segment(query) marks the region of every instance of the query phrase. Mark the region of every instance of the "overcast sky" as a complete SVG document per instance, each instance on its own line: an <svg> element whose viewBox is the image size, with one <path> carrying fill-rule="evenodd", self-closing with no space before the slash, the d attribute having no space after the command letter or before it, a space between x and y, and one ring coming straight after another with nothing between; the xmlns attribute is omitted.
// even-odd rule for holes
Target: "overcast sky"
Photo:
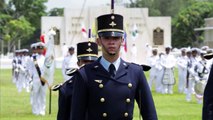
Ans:
<svg viewBox="0 0 213 120"><path fill-rule="evenodd" d="M64 7L75 8L81 8L83 5L84 0L48 0L48 3L46 4L47 6L47 10L49 10L53 8L60 8ZM86 0L86 2L85 7L92 6L98 6L103 5L110 4L111 0ZM118 0L122 2L128 3L129 0Z"/></svg>

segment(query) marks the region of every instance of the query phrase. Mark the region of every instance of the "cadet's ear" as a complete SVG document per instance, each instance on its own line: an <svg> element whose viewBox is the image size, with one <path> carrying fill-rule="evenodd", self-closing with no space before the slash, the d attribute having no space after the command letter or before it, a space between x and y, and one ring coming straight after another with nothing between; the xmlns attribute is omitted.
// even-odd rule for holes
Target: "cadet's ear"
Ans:
<svg viewBox="0 0 213 120"><path fill-rule="evenodd" d="M78 60L77 65L80 66L81 66L80 60Z"/></svg>
<svg viewBox="0 0 213 120"><path fill-rule="evenodd" d="M122 42L124 42L124 37L122 37Z"/></svg>
<svg viewBox="0 0 213 120"><path fill-rule="evenodd" d="M99 37L96 39L96 43L100 46L101 46L100 37Z"/></svg>

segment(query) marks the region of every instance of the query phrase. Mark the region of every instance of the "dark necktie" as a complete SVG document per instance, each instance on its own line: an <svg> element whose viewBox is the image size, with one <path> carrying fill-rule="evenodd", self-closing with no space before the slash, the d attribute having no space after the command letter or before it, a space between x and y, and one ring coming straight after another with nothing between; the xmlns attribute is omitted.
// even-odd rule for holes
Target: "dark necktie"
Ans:
<svg viewBox="0 0 213 120"><path fill-rule="evenodd" d="M112 77L114 77L116 72L115 66L112 64L110 64L109 68L109 72Z"/></svg>

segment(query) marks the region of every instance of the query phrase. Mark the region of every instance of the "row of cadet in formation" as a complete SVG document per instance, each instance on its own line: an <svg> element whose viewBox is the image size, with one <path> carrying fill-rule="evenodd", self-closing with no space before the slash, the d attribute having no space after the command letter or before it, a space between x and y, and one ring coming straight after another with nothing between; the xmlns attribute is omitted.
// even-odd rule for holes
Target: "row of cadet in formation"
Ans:
<svg viewBox="0 0 213 120"><path fill-rule="evenodd" d="M59 90L59 108L57 118L59 120L131 120L135 117L133 114L135 99L138 105L141 117L145 120L156 120L158 119L156 110L150 89L143 70L146 67L124 61L119 54L121 45L124 40L123 20L123 16L118 14L114 14L114 0L112 0L111 9L112 14L107 14L97 17L97 31L98 35L97 42L101 47L102 56L97 59L96 55L89 53L94 50L90 48L91 44L87 44L85 51L90 52L87 54L82 54L76 57L81 58L88 58L89 60L85 60L85 64L91 60L95 61L90 64L85 65L75 72L72 70L69 72L74 74L71 79L55 88ZM33 64L35 72L29 73L32 77L32 99L33 113L44 115L45 113L45 105L41 106L39 105L45 101L43 94L44 89L47 87L43 82L40 76L42 76L42 65L38 64L44 64L44 57L41 57L41 53L42 49L36 43L36 57L30 59L35 62ZM159 59L162 68L156 67L157 70L162 70L162 74L160 78L162 86L158 91L164 93L173 93L173 86L175 82L173 72L176 61L173 56L169 54L171 49L172 48L166 48L166 52L164 55L160 54ZM190 54L186 53L188 57L187 64L186 80L187 90L191 95L194 82L201 81L201 79L196 77L196 73L200 68L192 62L195 58L193 50ZM14 72L19 72L19 70L14 70ZM79 58L77 62L81 62ZM112 75L110 71L114 71ZM151 65L153 69L156 68ZM199 76L206 76L201 74ZM201 71L205 71L203 68ZM200 63L196 60L197 63ZM212 113L211 109L210 113Z"/></svg>
<svg viewBox="0 0 213 120"><path fill-rule="evenodd" d="M30 102L32 106L32 113L36 115L45 115L46 101L46 95L47 85L45 85L45 81L41 81L40 78L41 74L43 74L43 70L44 62L45 58L43 54L45 45L41 42L38 42L31 45L32 53L33 54L29 55L29 51L28 49L24 49L16 50L15 53L12 63L12 75L13 75L12 79L13 83L15 83L18 90L18 92L20 92L24 89L28 92L30 92Z"/></svg>
<svg viewBox="0 0 213 120"><path fill-rule="evenodd" d="M18 92L22 92L25 88L26 92L30 92L30 102L32 106L32 113L36 115L45 115L46 103L46 94L47 88L51 89L52 85L51 87L48 83L49 82L42 79L42 74L44 74L45 54L46 46L47 45L42 42L32 43L31 48L32 53L33 54L29 55L29 51L28 49L24 49L16 50L15 53L12 63L12 82L16 85ZM64 76L66 74L65 78L68 82L67 83L71 80L71 76L70 73L74 70L78 69L79 67L80 66L88 63L93 62L98 58L98 47L96 43L92 42L88 41L90 42L82 42L77 44L78 49L77 50L77 58L74 54L75 48L71 46L68 50L68 54L65 57L63 61L62 68L67 68L62 72ZM65 93L62 92L64 91L60 91L60 98L58 99L62 99L62 94L64 98ZM59 100L59 104L60 104L65 104L65 101L60 102ZM59 107L60 111L64 106L60 107L61 105ZM67 104L65 106L68 106L68 102ZM55 89L54 87L53 85L53 89ZM87 49L89 48L90 50ZM72 64L71 66L69 65ZM57 86L60 87L62 86Z"/></svg>
<svg viewBox="0 0 213 120"><path fill-rule="evenodd" d="M143 68L145 70L146 66L143 67L139 65L127 62L121 59L119 55L120 47L122 43L123 39L123 24L118 24L123 22L123 18L121 15L113 14L107 14L99 17L99 25L100 32L99 33L98 44L100 45L102 46L102 52L103 56L98 59L97 54L92 54L93 51L98 51L97 46L95 50L91 46L98 45L94 43L87 43L86 47L84 46L77 50L77 56L79 65L88 63L94 61L93 63L85 65L82 69L78 70L77 74L70 79L66 82L59 86L59 107L58 118L59 119L68 115L67 119L73 118L71 119L81 120L85 119L85 117L91 120L98 119L133 119L134 100L136 100L140 108L141 114L144 119L150 119L154 120L157 119L157 116L153 99L145 76L143 72ZM30 76L32 76L32 84L29 88L31 88L32 103L33 113L37 115L45 115L45 104L41 105L41 103L45 102L45 97L41 92L45 93L47 86L41 79L42 73L42 65L38 65L44 63L44 55L42 58L43 47L40 46L40 43L36 43L35 48L31 47L33 52L35 49L35 55L27 56L29 57L29 61L33 61L32 66L35 72L31 73L29 72ZM113 75L111 75L108 68L110 66L114 66ZM107 29L100 25L105 25L104 21L112 24L106 24L106 27L111 31L103 31ZM35 105L38 109L34 109ZM20 70L13 70L18 72ZM83 62L80 60L86 60ZM29 84L31 80L28 80ZM74 79L74 85L72 84ZM79 110L79 104L81 105ZM38 92L41 93L34 94ZM21 64L23 63L17 62ZM85 87L90 86L92 87ZM112 109L110 108L115 107ZM102 22L104 23L100 24Z"/></svg>
<svg viewBox="0 0 213 120"><path fill-rule="evenodd" d="M155 90L157 93L168 94L173 94L173 87L176 82L178 82L178 92L181 93L185 93L186 95L186 101L189 101L188 102L192 100L191 95L195 95L196 98L198 103L202 103L203 94L204 90L210 71L212 63L212 59L208 60L204 58L204 55L213 51L208 46L204 46L201 48L181 48L180 51L181 51L179 55L178 56L174 56L171 52L172 51L171 47L166 47L165 49L165 53L162 52L158 53L158 50L155 48L152 49L152 55L148 58L148 62L151 67L150 73L149 86L151 87L155 85ZM178 73L178 80L175 79L174 71L175 67L177 67Z"/></svg>
<svg viewBox="0 0 213 120"><path fill-rule="evenodd" d="M165 47L165 53L158 54L158 50L154 48L152 50L152 56L148 57L148 62L151 67L150 73L149 86L151 87L155 84L155 89L157 93L168 94L166 93L173 94L173 86L176 82L174 75L174 68L177 64L178 70L178 92L186 94L186 100L191 101L192 94L195 94L199 104L202 102L203 92L205 85L207 81L212 61L213 60L207 60L203 58L203 55L208 52L211 52L211 49L205 48L207 49L203 49L191 48L193 49L185 48L181 48L181 53L178 57L174 57L170 52L172 47ZM27 92L31 92L31 101L33 113L37 115L42 114L40 115L45 115L45 103L46 99L45 98L46 90L47 86L39 80L39 76L38 71L35 66L36 63L42 71L42 67L44 63L44 54L43 56L44 48L44 43L40 42L31 45L32 53L29 57L29 50L27 49L16 50L12 65L13 65L13 83L15 83L19 93L24 88ZM62 73L65 81L70 80L72 76L66 74L67 71L74 68L78 68L78 58L74 55L75 51L75 47L69 47L68 53L64 58L62 65ZM201 80L203 86L199 86Z"/></svg>

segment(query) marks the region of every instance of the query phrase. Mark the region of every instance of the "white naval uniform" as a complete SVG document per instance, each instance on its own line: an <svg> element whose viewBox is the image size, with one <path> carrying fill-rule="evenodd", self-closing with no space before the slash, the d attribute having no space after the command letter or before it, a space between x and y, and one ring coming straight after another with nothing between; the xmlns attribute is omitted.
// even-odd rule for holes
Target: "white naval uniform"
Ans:
<svg viewBox="0 0 213 120"><path fill-rule="evenodd" d="M23 84L23 88L27 89L26 90L26 92L30 92L29 87L29 83L32 78L32 77L29 72L30 68L28 67L30 67L29 63L32 63L29 61L31 61L30 57L26 55L23 55L22 58L22 70L23 74L22 72L23 76L22 83Z"/></svg>
<svg viewBox="0 0 213 120"><path fill-rule="evenodd" d="M189 74L188 77L187 88L186 97L186 101L190 102L191 100L191 96L194 92L195 77L196 76L195 67L196 63L197 65L198 59L197 58L191 57L189 58L188 59L188 68L187 66L188 74Z"/></svg>
<svg viewBox="0 0 213 120"><path fill-rule="evenodd" d="M26 82L26 91L29 92L31 91L32 83L32 78L33 72L32 71L34 66L35 68L33 61L30 57L31 56L25 56L25 62L26 60L25 66L26 70L25 74Z"/></svg>
<svg viewBox="0 0 213 120"><path fill-rule="evenodd" d="M163 77L162 81L163 85L162 93L165 94L170 93L168 94L173 94L173 86L175 82L175 80L173 70L175 66L176 62L176 61L173 55L169 54L166 54L162 56L162 63L161 61L163 68L164 72L163 73Z"/></svg>
<svg viewBox="0 0 213 120"><path fill-rule="evenodd" d="M76 56L74 53L73 55L69 55L64 58L62 65L62 74L64 78L64 81L66 81L70 79L72 77L67 75L66 76L66 71L69 69L78 68L77 61L78 61Z"/></svg>
<svg viewBox="0 0 213 120"><path fill-rule="evenodd" d="M195 66L196 67L195 72L196 72L195 76L195 87L197 88L199 92L202 91L203 93L201 94L202 93L196 93L196 89L195 92L195 96L197 100L198 103L201 104L203 100L203 97L204 89L207 82L208 77L210 72L209 73L210 69L209 70L210 66L208 66L207 62L208 61L204 59L202 60L201 60L198 62L197 63ZM202 82L203 84L204 82L203 87L197 87L196 85L198 85Z"/></svg>
<svg viewBox="0 0 213 120"><path fill-rule="evenodd" d="M18 62L17 66L19 71L18 72L18 78L16 84L16 85L18 92L22 92L22 89L25 88L25 77L24 73L25 75L25 70L23 56L21 56L18 58Z"/></svg>
<svg viewBox="0 0 213 120"><path fill-rule="evenodd" d="M155 74L157 75L156 82L156 92L158 93L162 93L163 86L162 82L164 70L163 69L162 62L161 64L162 60L161 61L162 57L162 56L159 55L158 59L157 59L155 67L157 68L155 69L157 69Z"/></svg>
<svg viewBox="0 0 213 120"><path fill-rule="evenodd" d="M32 110L33 114L38 115L45 115L46 101L46 93L47 85L42 85L40 80L39 75L35 67L34 66L33 73L33 77L32 75L33 80L32 89ZM44 62L45 57L42 55L38 55L36 56L38 67L39 65L39 67L42 75L43 70L42 70Z"/></svg>
<svg viewBox="0 0 213 120"><path fill-rule="evenodd" d="M157 92L157 84L156 86L158 74L157 64L157 60L159 59L158 55L152 55L152 56L148 58L148 62L151 68L150 70L150 74L149 85L150 89L151 89L154 82L156 90Z"/></svg>
<svg viewBox="0 0 213 120"><path fill-rule="evenodd" d="M177 62L178 72L178 91L179 93L183 93L185 91L186 87L186 82L187 68L187 57L185 56L181 56L177 58Z"/></svg>
<svg viewBox="0 0 213 120"><path fill-rule="evenodd" d="M18 67L17 69L18 65L18 56L16 56L13 58L12 65L12 81L15 85L18 79Z"/></svg>

